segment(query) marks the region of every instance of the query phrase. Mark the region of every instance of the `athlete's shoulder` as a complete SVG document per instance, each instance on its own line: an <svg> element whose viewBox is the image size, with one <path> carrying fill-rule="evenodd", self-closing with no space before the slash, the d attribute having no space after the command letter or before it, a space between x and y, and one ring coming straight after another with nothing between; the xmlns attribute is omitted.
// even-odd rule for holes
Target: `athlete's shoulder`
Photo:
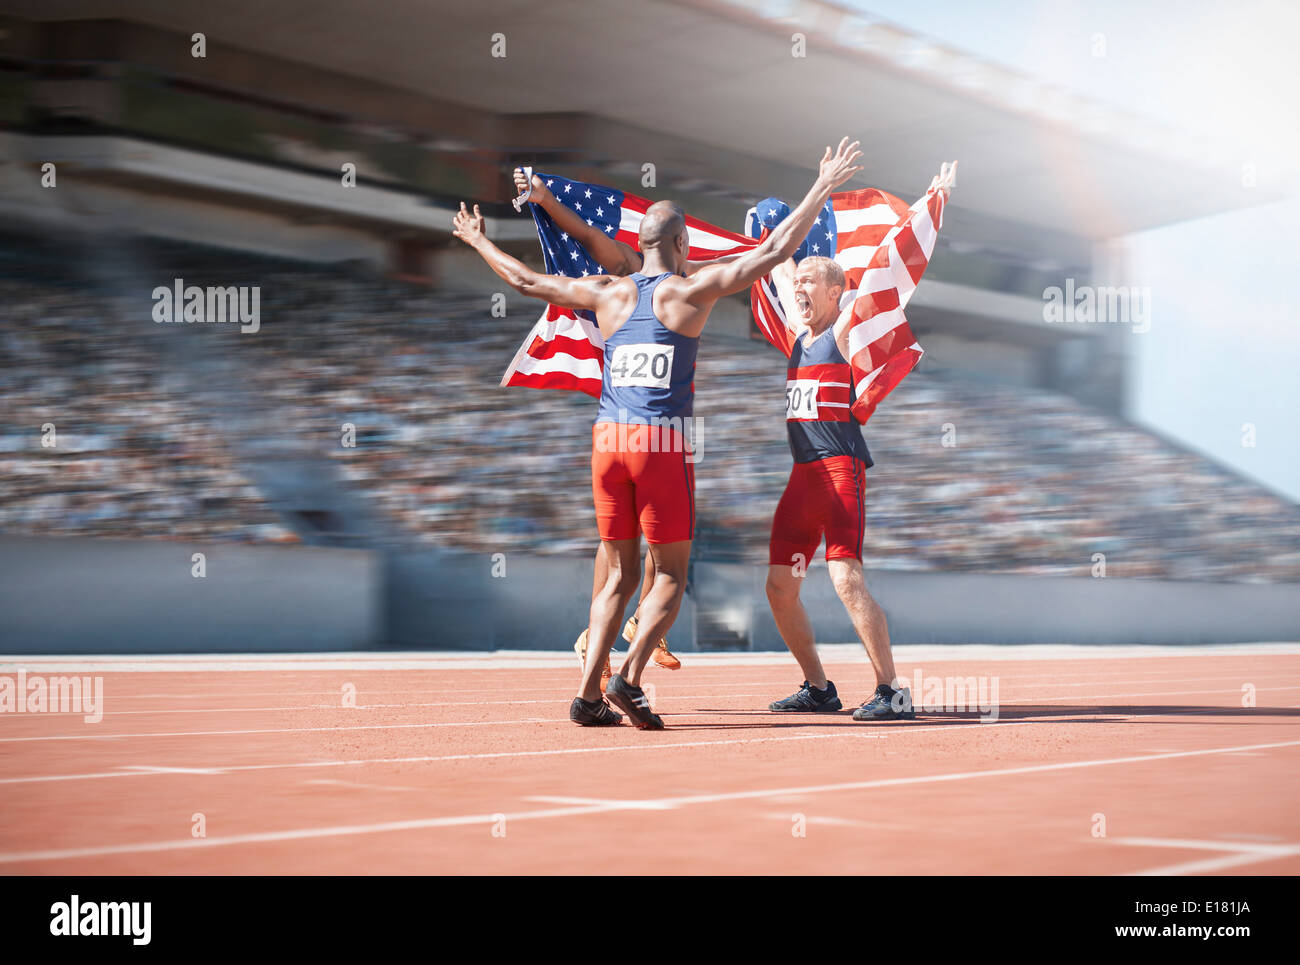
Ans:
<svg viewBox="0 0 1300 965"><path fill-rule="evenodd" d="M634 294L638 289L635 273L624 275L611 275L613 274L588 276L593 278L594 283L603 287L605 291L613 293Z"/></svg>

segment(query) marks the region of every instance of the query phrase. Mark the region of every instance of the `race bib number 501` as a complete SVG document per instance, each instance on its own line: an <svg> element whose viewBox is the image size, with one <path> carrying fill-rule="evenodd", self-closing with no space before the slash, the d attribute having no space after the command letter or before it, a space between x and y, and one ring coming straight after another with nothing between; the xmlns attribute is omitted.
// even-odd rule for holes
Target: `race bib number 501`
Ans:
<svg viewBox="0 0 1300 965"><path fill-rule="evenodd" d="M786 386L787 420L816 420L819 414L818 409L817 396L819 382L815 379L801 379L797 380L788 380Z"/></svg>
<svg viewBox="0 0 1300 965"><path fill-rule="evenodd" d="M615 347L610 362L611 384L616 387L623 386L634 386L656 388L669 388L675 346L658 344L629 344Z"/></svg>

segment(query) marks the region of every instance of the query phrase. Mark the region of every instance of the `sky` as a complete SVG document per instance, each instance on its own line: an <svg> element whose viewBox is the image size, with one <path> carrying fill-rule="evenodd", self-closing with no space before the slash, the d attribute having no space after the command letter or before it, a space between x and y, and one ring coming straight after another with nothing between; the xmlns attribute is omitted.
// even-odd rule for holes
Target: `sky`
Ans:
<svg viewBox="0 0 1300 965"><path fill-rule="evenodd" d="M1242 156L1284 169L1287 200L1146 231L1128 238L1133 281L1152 289L1151 331L1133 337L1130 418L1225 464L1300 503L1300 300L1293 283L1300 269L1300 57L1291 49L1300 33L1300 3L1278 0L1230 2L1130 0L988 0L977 4L931 0L839 0L842 4L1074 92L1197 132L1210 132L1233 143Z"/></svg>

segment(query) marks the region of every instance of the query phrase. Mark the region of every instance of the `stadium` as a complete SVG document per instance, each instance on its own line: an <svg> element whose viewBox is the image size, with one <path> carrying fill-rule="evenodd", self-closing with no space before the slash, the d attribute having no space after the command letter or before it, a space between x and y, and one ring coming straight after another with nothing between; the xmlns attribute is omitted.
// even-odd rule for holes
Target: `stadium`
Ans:
<svg viewBox="0 0 1300 965"><path fill-rule="evenodd" d="M71 0L7 0L0 8L0 734L5 745L0 860L5 875L864 874L880 850L908 838L908 875L1290 875L1300 871L1295 722L1300 699L1300 490L1252 467L1255 426L1238 382L1190 363L1178 307L1135 256L1143 234L1286 202L1293 184L1283 163L1244 157L1228 138L1077 94L860 8L826 1L618 0L603 4L391 4L380 14L350 0L294 4ZM787 382L746 290L717 300L701 340L693 387L698 436L689 571L667 642L682 669L647 668L645 690L667 729L577 728L562 714L581 673L572 646L593 612L592 422L597 403L586 393L501 384L545 306L514 291L451 231L461 201L481 206L485 238L535 271L547 271L534 219L512 206L517 165L638 199L677 201L693 219L739 234L760 200L802 198L824 145L859 137L863 169L845 189L875 188L911 205L946 160L962 166L905 318L925 356L871 413L861 562L917 717L863 725L842 714L770 714L800 676L765 594L770 529L793 463L779 403ZM801 596L829 677L854 705L872 696L873 667L818 549ZM1217 390L1228 425L1188 433L1149 415L1153 365ZM1241 459L1220 458L1210 437L1246 423ZM631 834L636 856L595 849Z"/></svg>

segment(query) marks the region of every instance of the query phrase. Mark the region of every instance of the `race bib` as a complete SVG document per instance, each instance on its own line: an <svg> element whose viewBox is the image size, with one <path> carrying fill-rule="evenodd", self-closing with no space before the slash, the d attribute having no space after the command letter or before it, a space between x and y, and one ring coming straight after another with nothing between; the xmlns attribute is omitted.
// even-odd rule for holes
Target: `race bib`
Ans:
<svg viewBox="0 0 1300 965"><path fill-rule="evenodd" d="M817 396L819 383L816 379L787 380L786 390L787 420L816 420L818 416Z"/></svg>
<svg viewBox="0 0 1300 965"><path fill-rule="evenodd" d="M658 388L669 388L675 346L659 344L628 344L615 347L610 360L611 384L616 387L628 386Z"/></svg>

